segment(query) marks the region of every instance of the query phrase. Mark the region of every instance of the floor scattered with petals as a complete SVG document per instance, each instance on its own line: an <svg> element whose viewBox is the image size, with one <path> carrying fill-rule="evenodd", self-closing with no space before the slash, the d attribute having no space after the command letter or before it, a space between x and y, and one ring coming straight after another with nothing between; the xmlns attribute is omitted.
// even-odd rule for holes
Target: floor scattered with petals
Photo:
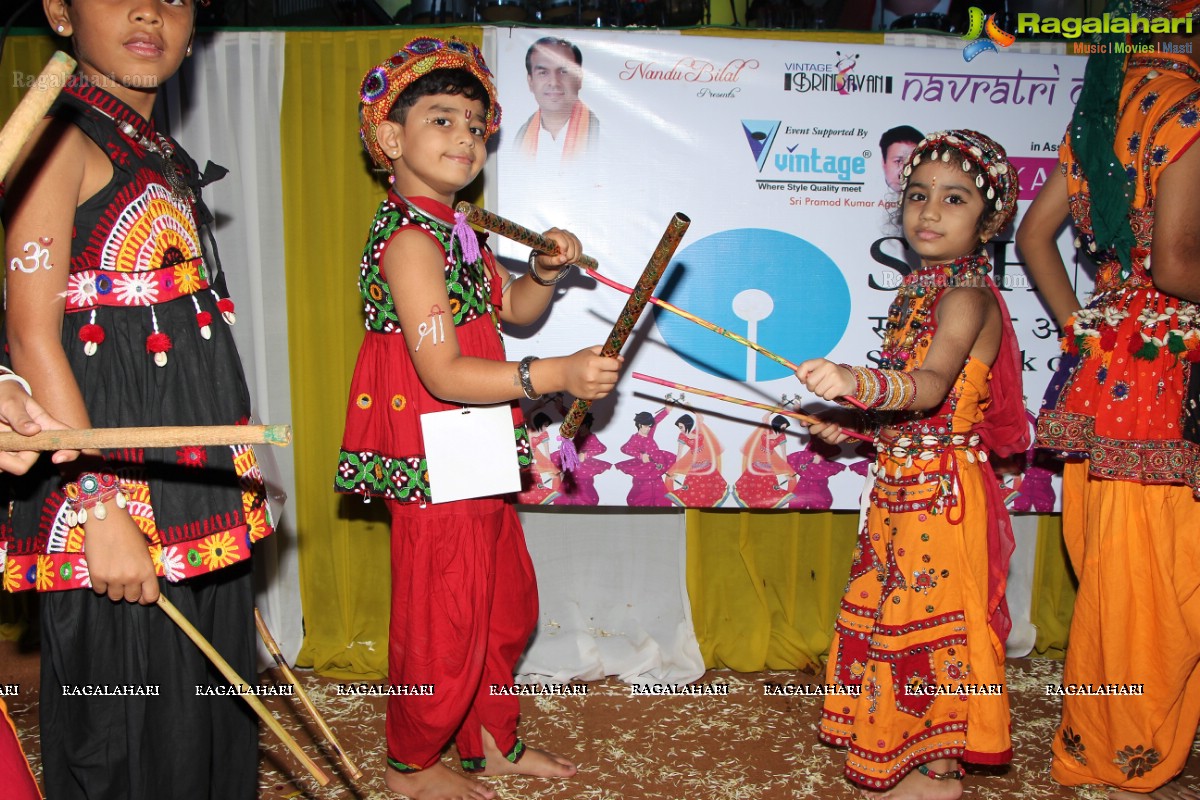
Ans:
<svg viewBox="0 0 1200 800"><path fill-rule="evenodd" d="M841 753L816 742L815 725L821 701L817 696L765 696L766 682L817 682L815 677L793 672L736 673L711 670L702 681L729 684L728 695L682 696L633 696L629 686L611 679L587 685L587 695L522 697L522 735L527 741L573 759L581 770L573 780L559 781L513 777L490 780L502 800L842 800L860 796L841 778ZM295 698L265 697L266 704L334 780L322 789L265 728L261 748L260 797L264 800L383 800L384 698L339 694L338 681L300 673L306 691L365 775L353 785L341 770L331 748L317 743L320 737ZM1058 720L1059 700L1045 694L1045 686L1060 681L1061 662L1045 659L1010 660L1007 683L1013 710L1014 762L1006 771L968 774L965 797L992 800L1103 798L1103 791L1062 789L1049 778L1049 744ZM12 643L0 643L0 661L16 663L20 694L6 698L36 772L39 768L36 708L37 655L9 658ZM1200 761L1194 749L1184 780L1200 787Z"/></svg>

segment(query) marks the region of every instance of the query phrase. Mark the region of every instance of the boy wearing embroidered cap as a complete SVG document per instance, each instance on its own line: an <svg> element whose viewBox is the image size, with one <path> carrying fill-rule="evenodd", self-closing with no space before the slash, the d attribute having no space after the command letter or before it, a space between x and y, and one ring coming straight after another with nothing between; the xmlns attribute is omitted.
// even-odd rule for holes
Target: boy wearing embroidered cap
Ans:
<svg viewBox="0 0 1200 800"><path fill-rule="evenodd" d="M59 471L44 458L25 477L13 480L11 515L0 529L0 555L5 589L39 591L42 623L41 745L46 796L58 799L254 798L257 785L257 721L238 697L205 697L196 686L221 683L199 651L154 604L160 593L183 611L240 675L256 670L251 545L271 532L262 477L249 447L183 447L91 452ZM6 350L46 410L73 428L244 423L250 413L249 393L230 327L235 319L213 251L201 247L201 228L213 218L201 199L202 177L196 163L152 120L157 91L191 52L196 4L132 0L44 0L44 11L54 31L70 38L79 65L9 176L5 206L7 282ZM127 698L69 691L71 687L159 686L160 692Z"/></svg>
<svg viewBox="0 0 1200 800"><path fill-rule="evenodd" d="M437 487L429 485L420 415L472 405L509 403L518 458L527 466L531 455L517 398L562 390L584 399L602 398L615 386L620 359L601 357L599 345L565 357L506 361L498 323L530 324L544 312L568 266L583 253L577 237L554 228L545 234L559 245L560 255L532 254L529 273L519 279L500 267L480 236L450 209L456 192L475 180L484 165L487 139L498 129L501 115L491 75L477 47L456 39L417 38L365 75L360 113L362 141L376 166L392 173L391 186L373 221L359 270L368 327L354 372L336 484L339 491L384 498L392 517L392 589L388 682L394 685L432 684L432 696L390 697L387 712L387 787L415 800L482 800L496 796L491 788L446 768L439 756L453 738L465 770L485 775L514 773L567 778L577 770L568 760L525 746L517 736L518 698L488 688L512 683L514 668L538 620L536 587L519 520L509 498L496 496L436 503Z"/></svg>
<svg viewBox="0 0 1200 800"><path fill-rule="evenodd" d="M1025 450L1029 441L1015 335L1003 299L988 274L991 266L983 245L1012 221L1018 195L1017 172L998 143L972 130L932 133L917 145L902 172L900 216L907 244L920 258L921 268L905 278L889 310L879 369L841 365L819 358L802 363L795 374L811 390L830 401L852 394L867 407L878 452L868 488L870 499L831 647L827 682L845 690L826 699L818 729L821 741L847 749L845 773L850 780L885 797L954 800L962 794L960 761L994 766L1011 760L1009 708L1004 689L1004 643L1010 627L1003 591L1014 540L998 482L988 462L989 452L1004 456ZM839 444L847 438L838 425L818 423L809 430L824 441Z"/></svg>

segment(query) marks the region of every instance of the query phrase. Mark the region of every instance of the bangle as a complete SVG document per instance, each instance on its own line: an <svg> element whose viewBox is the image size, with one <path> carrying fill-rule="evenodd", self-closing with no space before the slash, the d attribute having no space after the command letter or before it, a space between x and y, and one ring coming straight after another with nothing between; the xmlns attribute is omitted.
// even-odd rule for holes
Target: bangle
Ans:
<svg viewBox="0 0 1200 800"><path fill-rule="evenodd" d="M540 398L541 394L537 393L533 387L530 375L530 365L532 361L537 360L537 356L526 356L519 362L517 370L521 387L527 399L536 400Z"/></svg>
<svg viewBox="0 0 1200 800"><path fill-rule="evenodd" d="M31 389L27 381L8 368L0 366L0 382L11 381L16 382L23 387L26 394L32 395Z"/></svg>
<svg viewBox="0 0 1200 800"><path fill-rule="evenodd" d="M103 503L114 498L118 508L124 508L128 502L117 477L113 474L85 472L81 474L77 480L63 486L67 497L66 523L71 527L85 523L88 518L88 508L94 508L94 517L103 520L108 515Z"/></svg>
<svg viewBox="0 0 1200 800"><path fill-rule="evenodd" d="M511 273L507 273L507 276L503 283L501 291L501 297L507 292L511 285L515 282L517 275Z"/></svg>
<svg viewBox="0 0 1200 800"><path fill-rule="evenodd" d="M536 258L540 253L534 249L530 254L529 259L529 274L532 280L538 285L548 287L556 284L565 278L572 264L566 265L560 269L553 279L547 280L541 277L536 265Z"/></svg>

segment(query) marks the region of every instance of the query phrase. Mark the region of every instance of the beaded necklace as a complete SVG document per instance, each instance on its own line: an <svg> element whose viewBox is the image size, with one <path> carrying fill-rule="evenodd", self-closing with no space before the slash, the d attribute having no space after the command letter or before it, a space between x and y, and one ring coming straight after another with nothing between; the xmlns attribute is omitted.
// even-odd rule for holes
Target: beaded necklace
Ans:
<svg viewBox="0 0 1200 800"><path fill-rule="evenodd" d="M881 349L880 368L904 371L917 351L927 345L933 333L930 317L937 302L944 290L960 286L985 286L983 279L990 270L991 265L986 255L980 252L959 258L952 262L923 268L905 276L890 306Z"/></svg>

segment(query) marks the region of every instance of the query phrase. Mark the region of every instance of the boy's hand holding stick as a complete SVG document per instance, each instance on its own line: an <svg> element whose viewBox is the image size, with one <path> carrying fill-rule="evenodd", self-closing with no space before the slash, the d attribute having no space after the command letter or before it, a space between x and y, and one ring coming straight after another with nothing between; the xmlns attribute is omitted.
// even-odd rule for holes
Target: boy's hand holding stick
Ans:
<svg viewBox="0 0 1200 800"><path fill-rule="evenodd" d="M456 211L464 214L468 222L540 252L554 254L557 250L556 243L531 230L462 200L456 207ZM797 369L798 365L758 344L656 297L650 296L647 301L666 310L746 347L793 371ZM581 270L604 285L630 295L635 290L599 273L599 265L594 258L584 255L577 263ZM861 409L866 409L855 397L847 396L844 400Z"/></svg>

